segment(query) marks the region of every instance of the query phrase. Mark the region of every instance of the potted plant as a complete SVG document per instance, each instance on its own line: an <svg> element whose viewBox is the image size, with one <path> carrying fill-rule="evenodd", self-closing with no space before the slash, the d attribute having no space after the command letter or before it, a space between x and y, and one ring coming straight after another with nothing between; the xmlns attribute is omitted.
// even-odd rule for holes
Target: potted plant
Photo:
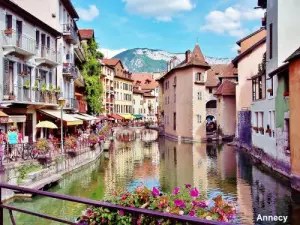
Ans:
<svg viewBox="0 0 300 225"><path fill-rule="evenodd" d="M12 91L9 95L9 100L15 100L15 96Z"/></svg>
<svg viewBox="0 0 300 225"><path fill-rule="evenodd" d="M37 91L38 89L38 81L36 80L32 89Z"/></svg>
<svg viewBox="0 0 300 225"><path fill-rule="evenodd" d="M11 35L12 33L12 28L9 28L7 29L3 32L7 35Z"/></svg>
<svg viewBox="0 0 300 225"><path fill-rule="evenodd" d="M53 103L57 102L56 101L55 89L52 83L51 85L50 83L49 88L49 92L51 96L50 96L52 104Z"/></svg>
<svg viewBox="0 0 300 225"><path fill-rule="evenodd" d="M66 150L66 152L70 155L74 156L76 155L77 141L75 137L73 136L71 136L65 139L65 141L64 146Z"/></svg>
<svg viewBox="0 0 300 225"><path fill-rule="evenodd" d="M287 91L283 93L284 98L285 97L288 97L289 96L289 92Z"/></svg>
<svg viewBox="0 0 300 225"><path fill-rule="evenodd" d="M61 90L60 86L57 86L54 91L55 91L56 94L58 94L62 91Z"/></svg>
<svg viewBox="0 0 300 225"><path fill-rule="evenodd" d="M23 87L25 88L23 89L29 89L30 87L30 80L26 80L24 83Z"/></svg>
<svg viewBox="0 0 300 225"><path fill-rule="evenodd" d="M45 83L43 83L41 87L41 91L44 98L44 100L47 104L49 101L49 99L47 87Z"/></svg>
<svg viewBox="0 0 300 225"><path fill-rule="evenodd" d="M273 92L273 90L274 89L271 88L267 89L267 92L271 94L272 96Z"/></svg>
<svg viewBox="0 0 300 225"><path fill-rule="evenodd" d="M259 127L252 127L254 131L256 131L257 134L259 129L257 128Z"/></svg>
<svg viewBox="0 0 300 225"><path fill-rule="evenodd" d="M95 145L99 142L99 136L95 134L90 134L88 137L88 142L90 145L91 149L95 150L93 149L95 149Z"/></svg>
<svg viewBox="0 0 300 225"><path fill-rule="evenodd" d="M36 150L38 154L38 158L43 159L47 158L47 154L50 150L50 144L47 139L43 138L42 138L38 140L36 144Z"/></svg>
<svg viewBox="0 0 300 225"><path fill-rule="evenodd" d="M261 134L264 134L264 128L262 127L260 127L259 130Z"/></svg>

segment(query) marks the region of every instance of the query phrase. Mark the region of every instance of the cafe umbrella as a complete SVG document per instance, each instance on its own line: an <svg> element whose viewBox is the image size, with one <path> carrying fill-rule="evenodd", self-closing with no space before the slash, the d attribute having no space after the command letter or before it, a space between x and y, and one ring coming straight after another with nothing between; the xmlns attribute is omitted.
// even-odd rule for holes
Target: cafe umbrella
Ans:
<svg viewBox="0 0 300 225"><path fill-rule="evenodd" d="M58 127L53 122L49 121L43 121L39 122L36 126L37 128L41 128L41 137L42 139L44 135L43 132L43 128L54 129L58 129Z"/></svg>

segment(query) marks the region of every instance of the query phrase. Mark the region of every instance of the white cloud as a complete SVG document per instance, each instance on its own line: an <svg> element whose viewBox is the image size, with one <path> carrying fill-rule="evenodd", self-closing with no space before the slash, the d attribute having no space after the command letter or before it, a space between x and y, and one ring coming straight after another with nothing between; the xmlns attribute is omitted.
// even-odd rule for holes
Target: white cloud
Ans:
<svg viewBox="0 0 300 225"><path fill-rule="evenodd" d="M240 38L244 36L251 31L244 27L244 22L249 21L256 20L262 17L264 12L260 9L252 9L250 8L246 9L239 6L229 7L223 11L213 11L209 13L206 17L206 24L200 28L203 31L210 31L219 34L227 34L231 36Z"/></svg>
<svg viewBox="0 0 300 225"><path fill-rule="evenodd" d="M80 8L76 8L77 11L79 15L80 19L87 21L91 21L95 19L99 14L99 11L97 7L95 6L97 5L89 5L88 9Z"/></svg>
<svg viewBox="0 0 300 225"><path fill-rule="evenodd" d="M237 52L240 48L241 47L236 44L235 44L231 47L231 51L235 53L237 53Z"/></svg>
<svg viewBox="0 0 300 225"><path fill-rule="evenodd" d="M128 50L124 48L122 49L115 49L115 50L104 48L100 48L99 51L103 53L105 58L111 58L122 52Z"/></svg>
<svg viewBox="0 0 300 225"><path fill-rule="evenodd" d="M171 21L174 16L175 15L179 13L179 12L190 11L196 6L192 4L191 0L123 0L121 1L125 2L126 6L125 6L127 11L134 14L138 14L147 17L152 17L156 18L156 20L160 21L167 22Z"/></svg>

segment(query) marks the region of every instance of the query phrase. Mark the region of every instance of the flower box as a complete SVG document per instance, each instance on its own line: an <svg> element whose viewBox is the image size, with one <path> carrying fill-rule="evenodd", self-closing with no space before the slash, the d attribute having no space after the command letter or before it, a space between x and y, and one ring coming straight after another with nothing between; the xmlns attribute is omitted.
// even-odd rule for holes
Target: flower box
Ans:
<svg viewBox="0 0 300 225"><path fill-rule="evenodd" d="M283 95L284 97L288 97L289 96L289 92L284 92Z"/></svg>
<svg viewBox="0 0 300 225"><path fill-rule="evenodd" d="M7 29L3 32L7 35L11 35L12 33L12 29L10 28L11 29Z"/></svg>

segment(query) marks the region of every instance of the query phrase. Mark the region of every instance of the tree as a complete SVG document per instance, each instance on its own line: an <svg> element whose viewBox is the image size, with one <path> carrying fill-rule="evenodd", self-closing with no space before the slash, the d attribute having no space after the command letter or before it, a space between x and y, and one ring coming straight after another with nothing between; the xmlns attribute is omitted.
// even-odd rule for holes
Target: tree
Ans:
<svg viewBox="0 0 300 225"><path fill-rule="evenodd" d="M83 47L85 52L86 57L86 61L83 65L82 68L82 72L85 82L86 86L85 86L87 97L88 107L88 111L92 113L93 114L97 114L101 113L102 109L102 105L103 85L100 80L101 74L101 66L98 60L102 58L103 58L103 54L96 49L98 49L98 45L93 39L86 44L85 43Z"/></svg>

